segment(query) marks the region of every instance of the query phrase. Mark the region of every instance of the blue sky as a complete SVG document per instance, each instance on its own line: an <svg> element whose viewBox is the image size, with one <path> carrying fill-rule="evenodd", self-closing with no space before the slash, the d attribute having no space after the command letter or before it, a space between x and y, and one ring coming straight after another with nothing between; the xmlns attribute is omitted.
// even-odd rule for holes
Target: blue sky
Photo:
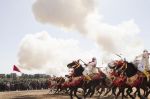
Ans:
<svg viewBox="0 0 150 99"><path fill-rule="evenodd" d="M62 38L66 39L69 38L73 38L77 39L81 42L81 46L85 45L84 46L86 50L92 48L87 45L89 44L93 44L88 40L78 33L76 32L67 33L63 31L59 28L50 24L43 24L37 21L34 16L32 10L32 5L34 1L30 0L25 0L21 1L17 0L1 0L0 7L0 35L1 33L0 40L0 44L1 48L0 55L0 73L8 73L12 72L12 66L17 63L18 63L17 55L18 55L19 46L21 41L25 36L27 34L40 32L44 30L49 32L51 36L53 36L57 38ZM150 1L148 0L101 0L99 7L99 8L100 13L104 16L103 21L112 25L115 25L127 20L133 19L134 21L137 25L140 30L140 33L138 34L141 38L143 42L146 49L150 50L149 41L150 33L149 35L150 30L149 26L150 26L150 19L149 9Z"/></svg>

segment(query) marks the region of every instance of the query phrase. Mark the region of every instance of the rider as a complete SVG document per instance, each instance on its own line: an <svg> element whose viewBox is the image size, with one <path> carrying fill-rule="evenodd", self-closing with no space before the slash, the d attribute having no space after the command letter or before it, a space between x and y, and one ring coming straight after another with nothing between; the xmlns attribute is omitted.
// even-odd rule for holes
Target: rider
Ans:
<svg viewBox="0 0 150 99"><path fill-rule="evenodd" d="M148 82L149 80L150 74L148 73L149 67L149 58L150 52L149 54L148 50L144 50L142 54L138 56L136 56L136 60L137 59L141 57L142 58L139 64L138 63L138 68L142 68L141 69L140 71L141 71L146 75Z"/></svg>
<svg viewBox="0 0 150 99"><path fill-rule="evenodd" d="M84 77L85 76L87 80L91 80L90 75L89 77L90 74L97 73L98 72L96 68L97 62L96 58L94 56L92 59L92 61L91 61L87 64L83 64L86 66L84 71L83 72Z"/></svg>

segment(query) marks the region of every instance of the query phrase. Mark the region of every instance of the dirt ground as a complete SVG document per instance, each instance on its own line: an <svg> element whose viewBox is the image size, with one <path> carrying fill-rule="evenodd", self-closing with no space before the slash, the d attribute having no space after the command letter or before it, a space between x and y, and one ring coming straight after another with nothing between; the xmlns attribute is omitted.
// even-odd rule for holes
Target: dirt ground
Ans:
<svg viewBox="0 0 150 99"><path fill-rule="evenodd" d="M58 94L60 95L56 94L58 95L54 94L56 95L48 94L49 90L31 90L29 91L16 91L4 92L0 92L0 99L69 99L71 98L67 95L62 95ZM88 99L114 99L114 97L112 96L102 97L102 96L98 98L97 96L93 96L92 98L85 98ZM122 98L117 98L120 99ZM138 99L140 98L135 98ZM75 97L74 99L76 99ZM128 99L130 99L129 97Z"/></svg>
<svg viewBox="0 0 150 99"><path fill-rule="evenodd" d="M31 90L29 91L16 91L4 92L0 92L0 99L69 99L71 98L67 95L59 95L61 94L57 95L59 94L56 95L48 94L49 90ZM103 98L102 97L99 99L113 99L113 97L109 96L111 97L107 97ZM89 99L97 99L97 97L92 97L94 98L86 98Z"/></svg>

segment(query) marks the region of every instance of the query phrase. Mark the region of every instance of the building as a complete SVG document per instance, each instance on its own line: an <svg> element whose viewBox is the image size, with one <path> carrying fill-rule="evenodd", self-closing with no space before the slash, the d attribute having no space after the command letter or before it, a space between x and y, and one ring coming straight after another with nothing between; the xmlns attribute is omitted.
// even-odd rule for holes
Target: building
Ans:
<svg viewBox="0 0 150 99"><path fill-rule="evenodd" d="M11 73L10 76L10 78L17 78L17 74L15 73Z"/></svg>
<svg viewBox="0 0 150 99"><path fill-rule="evenodd" d="M0 74L0 78L5 78L5 74Z"/></svg>

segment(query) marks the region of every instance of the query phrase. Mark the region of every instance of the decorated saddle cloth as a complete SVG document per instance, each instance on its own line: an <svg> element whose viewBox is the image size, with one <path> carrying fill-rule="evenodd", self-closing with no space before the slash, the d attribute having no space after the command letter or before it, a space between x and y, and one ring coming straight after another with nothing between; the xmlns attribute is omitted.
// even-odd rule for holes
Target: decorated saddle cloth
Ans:
<svg viewBox="0 0 150 99"><path fill-rule="evenodd" d="M141 75L142 77L142 75L138 73L138 74L135 75L131 77L127 78L126 84L127 84L132 87L134 87L139 86L139 85L142 81L141 77L142 79Z"/></svg>
<svg viewBox="0 0 150 99"><path fill-rule="evenodd" d="M106 76L102 73L93 73L89 75L92 80L96 80L104 78Z"/></svg>
<svg viewBox="0 0 150 99"><path fill-rule="evenodd" d="M75 86L80 85L81 81L85 78L82 76L78 76L80 77L73 77L71 81L63 83L63 87L71 87Z"/></svg>
<svg viewBox="0 0 150 99"><path fill-rule="evenodd" d="M116 86L120 86L124 85L126 81L126 77L125 76L119 77L121 76L117 77L113 80L113 84Z"/></svg>

